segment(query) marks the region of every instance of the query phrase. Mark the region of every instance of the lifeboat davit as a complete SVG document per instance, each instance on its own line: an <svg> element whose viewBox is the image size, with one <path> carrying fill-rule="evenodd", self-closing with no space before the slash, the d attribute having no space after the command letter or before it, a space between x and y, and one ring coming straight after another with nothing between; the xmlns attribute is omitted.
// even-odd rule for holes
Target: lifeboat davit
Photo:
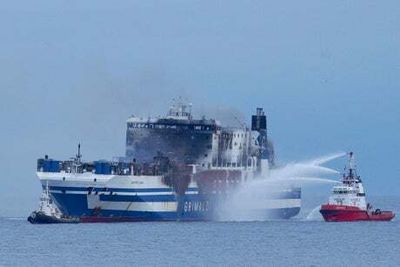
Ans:
<svg viewBox="0 0 400 267"><path fill-rule="evenodd" d="M346 167L346 172L343 176L341 184L334 186L333 191L328 203L321 206L320 212L322 215L325 221L332 222L367 221L391 221L396 215L391 211L381 211L379 208L374 210L370 204L366 202L365 192L363 187L361 178L357 174L354 161L354 154L350 151L348 164Z"/></svg>

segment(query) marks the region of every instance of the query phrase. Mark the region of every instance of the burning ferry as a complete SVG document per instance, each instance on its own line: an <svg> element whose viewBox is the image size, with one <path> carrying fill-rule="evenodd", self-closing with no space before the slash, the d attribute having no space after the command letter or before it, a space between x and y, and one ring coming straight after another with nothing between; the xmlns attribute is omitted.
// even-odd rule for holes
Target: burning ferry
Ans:
<svg viewBox="0 0 400 267"><path fill-rule="evenodd" d="M223 126L217 120L204 118L194 119L191 113L191 106L183 102L178 102L172 105L166 117L145 119L133 116L127 120L126 143L126 155L118 160L83 162L79 145L77 156L70 160L61 161L51 159L47 156L38 160L37 173L43 188L47 188L53 201L59 210L66 216L78 217L81 222L116 222L137 221L214 220L218 215L219 203L230 195L242 184L258 179L264 179L269 169L274 167L274 153L272 144L267 137L267 120L262 108L258 108L256 114L252 116L251 127L232 128ZM274 194L266 193L262 204L259 197L254 200L254 211L267 214L269 218L291 218L299 213L301 204L301 188L291 187L277 188Z"/></svg>

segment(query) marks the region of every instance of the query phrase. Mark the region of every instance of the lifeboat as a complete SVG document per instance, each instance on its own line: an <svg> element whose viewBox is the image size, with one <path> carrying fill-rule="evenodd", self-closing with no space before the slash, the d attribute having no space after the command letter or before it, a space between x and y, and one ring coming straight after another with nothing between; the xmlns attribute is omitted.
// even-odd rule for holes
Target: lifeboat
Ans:
<svg viewBox="0 0 400 267"><path fill-rule="evenodd" d="M331 195L327 204L322 205L320 211L325 221L332 222L366 221L391 221L396 215L391 211L383 211L379 209L373 209L371 204L367 203L364 188L362 182L361 177L357 175L356 167L354 159L354 155L351 151L349 154L349 160L342 178L342 182L339 184L334 186Z"/></svg>

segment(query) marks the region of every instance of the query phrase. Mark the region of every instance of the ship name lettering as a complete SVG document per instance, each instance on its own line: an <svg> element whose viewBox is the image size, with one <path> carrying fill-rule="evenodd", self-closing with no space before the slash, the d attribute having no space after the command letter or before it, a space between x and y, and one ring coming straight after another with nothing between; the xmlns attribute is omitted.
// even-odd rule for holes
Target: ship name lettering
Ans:
<svg viewBox="0 0 400 267"><path fill-rule="evenodd" d="M143 184L143 181L131 181L131 184Z"/></svg>
<svg viewBox="0 0 400 267"><path fill-rule="evenodd" d="M208 201L185 201L184 206L184 212L201 212L208 211Z"/></svg>

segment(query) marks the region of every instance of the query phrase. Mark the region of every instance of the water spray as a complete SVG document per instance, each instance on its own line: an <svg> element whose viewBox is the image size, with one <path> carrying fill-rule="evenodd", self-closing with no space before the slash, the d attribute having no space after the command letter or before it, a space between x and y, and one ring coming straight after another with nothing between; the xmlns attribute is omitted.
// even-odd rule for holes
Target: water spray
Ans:
<svg viewBox="0 0 400 267"><path fill-rule="evenodd" d="M274 199L274 195L279 191L284 191L291 188L300 188L303 186L338 183L339 182L325 177L328 176L338 174L338 171L321 165L336 159L345 155L345 153L336 153L310 160L294 163L290 163L279 168L269 170L269 172L261 172L260 176L249 182L241 184L228 198L221 201L220 214L218 214L218 219L224 221L261 221L269 219L269 214L264 210L274 207L274 202L278 199Z"/></svg>

